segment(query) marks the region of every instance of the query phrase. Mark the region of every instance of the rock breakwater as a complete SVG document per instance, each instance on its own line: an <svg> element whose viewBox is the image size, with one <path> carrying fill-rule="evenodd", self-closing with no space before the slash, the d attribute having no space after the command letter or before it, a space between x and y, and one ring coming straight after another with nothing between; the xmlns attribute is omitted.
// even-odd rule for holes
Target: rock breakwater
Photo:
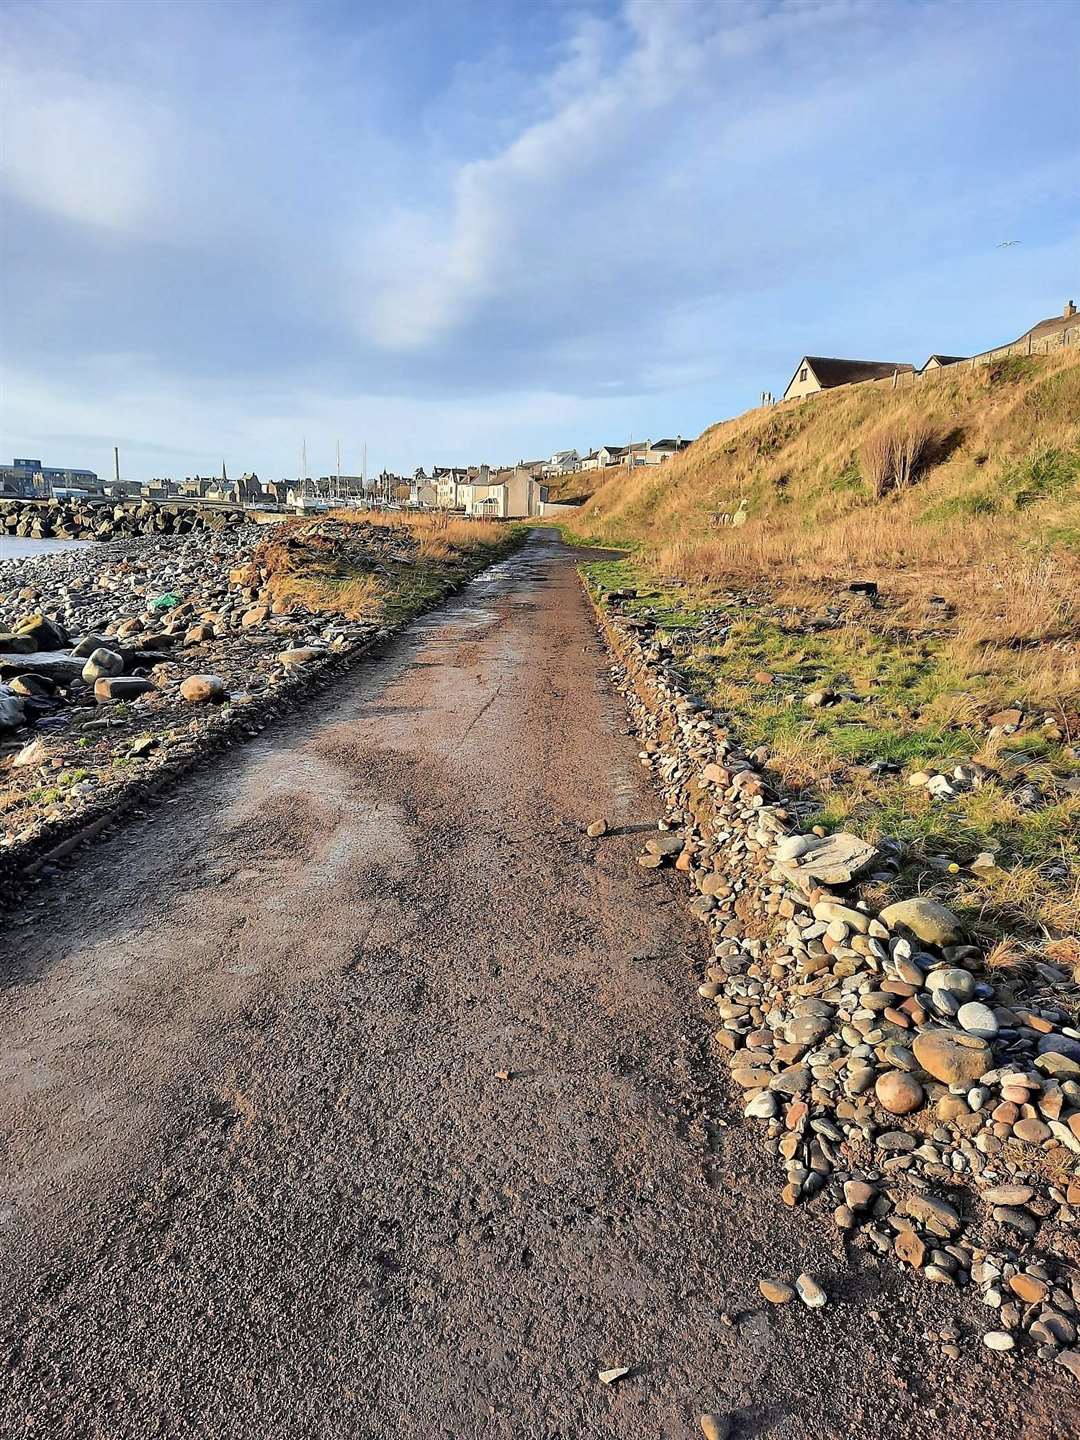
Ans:
<svg viewBox="0 0 1080 1440"><path fill-rule="evenodd" d="M55 500L47 502L0 500L0 534L27 539L82 539L109 541L123 537L185 534L226 530L244 523L244 513L241 509L200 507L151 502L104 502Z"/></svg>

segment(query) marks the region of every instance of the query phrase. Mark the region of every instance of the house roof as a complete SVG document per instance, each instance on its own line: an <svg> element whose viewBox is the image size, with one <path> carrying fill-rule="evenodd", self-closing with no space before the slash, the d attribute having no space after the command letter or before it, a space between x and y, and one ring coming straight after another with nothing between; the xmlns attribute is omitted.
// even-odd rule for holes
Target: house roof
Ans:
<svg viewBox="0 0 1080 1440"><path fill-rule="evenodd" d="M1041 321L1022 334L1015 343L1025 340L1029 337L1034 341L1042 340L1067 328L1080 326L1080 315L1067 316L1060 314Z"/></svg>
<svg viewBox="0 0 1080 1440"><path fill-rule="evenodd" d="M904 362L887 362L814 356L804 356L802 364L809 364L823 389L867 380L887 378L895 372L914 372L914 365Z"/></svg>
<svg viewBox="0 0 1080 1440"><path fill-rule="evenodd" d="M651 442L651 448L655 450L660 449L666 449L675 450L684 448L690 443L687 439L664 438Z"/></svg>
<svg viewBox="0 0 1080 1440"><path fill-rule="evenodd" d="M625 453L626 446L609 444L600 447L600 449L606 451L612 455L619 455Z"/></svg>
<svg viewBox="0 0 1080 1440"><path fill-rule="evenodd" d="M939 364L944 366L959 363L971 357L965 356L957 356L934 353L927 360L922 368L925 369L931 362L936 360Z"/></svg>

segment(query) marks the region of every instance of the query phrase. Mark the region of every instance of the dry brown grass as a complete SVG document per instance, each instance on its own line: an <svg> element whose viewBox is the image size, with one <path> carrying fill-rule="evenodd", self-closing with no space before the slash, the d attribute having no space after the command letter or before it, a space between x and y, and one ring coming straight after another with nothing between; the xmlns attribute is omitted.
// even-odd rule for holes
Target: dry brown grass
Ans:
<svg viewBox="0 0 1080 1440"><path fill-rule="evenodd" d="M984 597L990 567L998 567L990 586L1041 559L1039 534L1080 534L1080 500L1073 485L1026 486L1015 480L1026 468L1034 475L1049 457L1080 451L1080 350L1036 360L1015 379L998 384L986 371L949 370L902 393L868 385L822 395L803 405L754 411L709 429L694 445L656 471L617 471L575 518L574 530L590 540L635 539L657 571L701 583L761 577L834 581L881 573L904 574L914 596L952 593L966 602ZM1080 576L1075 553L1056 544L1057 593L1075 592ZM733 513L743 495L748 497L749 521L740 528L718 525L718 517ZM1048 571L1017 578L1015 587L1037 597ZM868 485L860 478L859 452L877 454ZM1010 610L1021 615L1019 592L1010 599Z"/></svg>
<svg viewBox="0 0 1080 1440"><path fill-rule="evenodd" d="M348 619L372 618L378 615L386 589L385 581L374 575L361 576L338 581L330 578L300 574L277 574L269 582L270 592L275 602L289 606L301 606L313 612L329 612L341 615Z"/></svg>
<svg viewBox="0 0 1080 1440"><path fill-rule="evenodd" d="M1031 962L1031 953L1014 938L1006 937L996 942L987 952L983 961L985 968L994 976L1003 976L1016 971Z"/></svg>
<svg viewBox="0 0 1080 1440"><path fill-rule="evenodd" d="M480 549L497 547L506 540L506 528L493 521L466 519L443 512L411 512L342 510L333 512L331 518L348 524L370 525L407 532L419 541L421 555L432 560L446 559L455 554L470 554Z"/></svg>
<svg viewBox="0 0 1080 1440"><path fill-rule="evenodd" d="M871 494L880 499L890 491L903 491L916 482L928 462L937 439L931 426L919 415L911 415L901 422L894 421L875 430L863 442L859 449L860 470Z"/></svg>
<svg viewBox="0 0 1080 1440"><path fill-rule="evenodd" d="M827 737L815 734L809 728L795 733L775 736L770 745L769 770L778 775L786 790L798 792L810 786L825 795L830 791L832 778L847 769L846 762L836 755Z"/></svg>
<svg viewBox="0 0 1080 1440"><path fill-rule="evenodd" d="M1045 954L1051 962L1069 970L1072 974L1074 982L1080 986L1080 941L1071 935L1048 943L1045 947Z"/></svg>

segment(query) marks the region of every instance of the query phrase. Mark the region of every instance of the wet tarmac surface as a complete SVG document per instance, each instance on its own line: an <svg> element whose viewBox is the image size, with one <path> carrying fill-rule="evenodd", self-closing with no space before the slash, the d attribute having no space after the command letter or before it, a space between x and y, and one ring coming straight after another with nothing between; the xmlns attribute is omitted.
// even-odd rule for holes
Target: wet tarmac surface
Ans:
<svg viewBox="0 0 1080 1440"><path fill-rule="evenodd" d="M642 830L657 819L568 550L540 531L529 545L351 673L328 700L212 763L177 794L42 888L6 931L0 977L0 1299L0 1433L13 1436L188 1437L692 1437L702 1410L734 1414L734 1436L1062 1437L1076 1432L1068 1380L995 1355L946 1362L932 1337L957 1304L844 1249L827 1215L792 1215L779 1203L777 1175L721 1083L705 1006L693 996L705 949L677 877L636 866ZM832 1296L825 1311L764 1309L756 1280L813 1270ZM583 827L602 814L615 833L591 842ZM607 1389L596 1370L621 1364L631 1375Z"/></svg>

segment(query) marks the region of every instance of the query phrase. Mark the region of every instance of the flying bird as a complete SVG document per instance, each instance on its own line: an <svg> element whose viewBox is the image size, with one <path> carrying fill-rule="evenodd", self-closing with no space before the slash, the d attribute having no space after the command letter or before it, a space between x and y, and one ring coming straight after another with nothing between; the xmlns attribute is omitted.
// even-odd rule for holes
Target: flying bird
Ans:
<svg viewBox="0 0 1080 1440"><path fill-rule="evenodd" d="M1003 248L1015 245L1022 242L1015 240L1007 240L1009 241L999 242L996 248Z"/></svg>

